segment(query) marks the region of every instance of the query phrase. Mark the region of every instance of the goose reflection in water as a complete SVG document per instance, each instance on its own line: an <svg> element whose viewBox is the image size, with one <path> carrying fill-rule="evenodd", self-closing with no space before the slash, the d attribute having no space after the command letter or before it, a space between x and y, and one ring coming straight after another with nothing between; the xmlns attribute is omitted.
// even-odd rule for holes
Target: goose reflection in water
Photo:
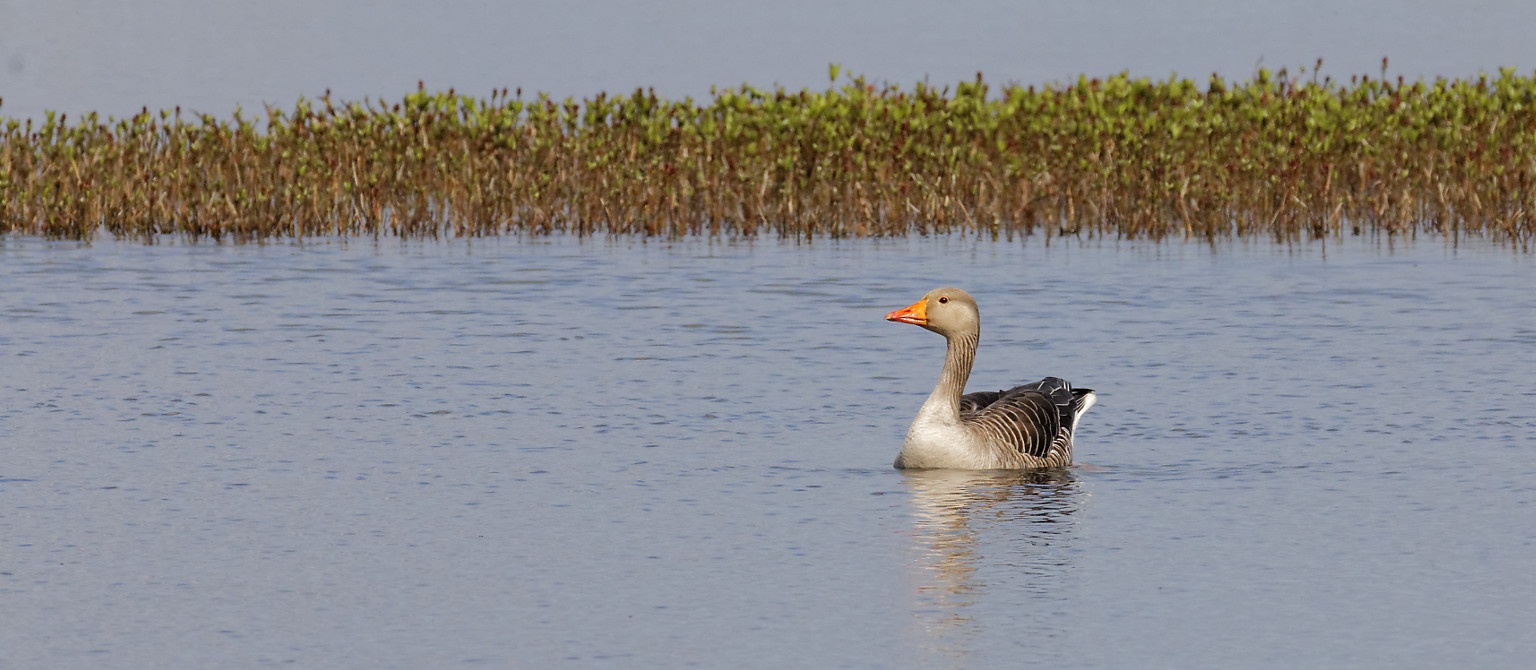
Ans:
<svg viewBox="0 0 1536 670"><path fill-rule="evenodd" d="M932 651L961 662L973 646L974 638L984 633L1025 634L1033 640L1063 632L1050 613L1061 610L1062 582L1071 569L1073 517L1081 505L1082 491L1069 470L1060 468L1045 470L1005 471L926 470L904 472L913 511L914 576L913 609Z"/></svg>

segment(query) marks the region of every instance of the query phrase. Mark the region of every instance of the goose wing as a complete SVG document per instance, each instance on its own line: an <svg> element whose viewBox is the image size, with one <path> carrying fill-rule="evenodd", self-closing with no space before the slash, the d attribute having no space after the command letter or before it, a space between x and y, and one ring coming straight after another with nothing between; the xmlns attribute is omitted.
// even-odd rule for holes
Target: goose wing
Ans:
<svg viewBox="0 0 1536 670"><path fill-rule="evenodd" d="M1077 417L1092 402L1093 392L1088 389L1073 389L1068 382L1059 378L1049 377L1039 381L1000 391L971 393L961 397L960 413L962 421L988 436L990 442L1019 454L1047 460L1069 459L1071 436Z"/></svg>

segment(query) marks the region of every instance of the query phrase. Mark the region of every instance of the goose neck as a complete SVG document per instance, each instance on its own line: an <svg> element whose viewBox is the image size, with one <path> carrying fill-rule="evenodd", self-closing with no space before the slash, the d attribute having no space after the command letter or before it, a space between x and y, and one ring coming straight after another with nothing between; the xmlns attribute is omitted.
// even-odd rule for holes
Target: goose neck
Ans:
<svg viewBox="0 0 1536 670"><path fill-rule="evenodd" d="M980 333L962 333L947 336L946 357L939 381L934 391L934 397L941 398L954 405L958 413L959 399L963 393L973 365Z"/></svg>

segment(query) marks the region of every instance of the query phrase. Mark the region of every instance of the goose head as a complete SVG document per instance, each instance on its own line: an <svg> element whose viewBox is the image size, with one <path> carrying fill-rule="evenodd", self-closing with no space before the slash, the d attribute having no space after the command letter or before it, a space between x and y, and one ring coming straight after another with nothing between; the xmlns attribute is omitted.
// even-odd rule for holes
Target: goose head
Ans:
<svg viewBox="0 0 1536 670"><path fill-rule="evenodd" d="M948 337L959 335L979 333L979 310L975 301L969 294L958 288L948 287L931 290L920 300L905 308L886 314L885 320L913 324Z"/></svg>

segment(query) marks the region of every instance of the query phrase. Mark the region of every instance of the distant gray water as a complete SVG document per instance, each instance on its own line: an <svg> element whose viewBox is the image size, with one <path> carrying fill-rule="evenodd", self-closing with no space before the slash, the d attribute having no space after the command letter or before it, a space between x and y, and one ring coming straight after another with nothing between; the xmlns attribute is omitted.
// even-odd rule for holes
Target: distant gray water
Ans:
<svg viewBox="0 0 1536 670"><path fill-rule="evenodd" d="M397 102L424 80L428 88L483 96L503 87L578 99L651 87L665 97L707 99L713 86L825 88L829 64L842 64L845 72L908 87L925 79L939 86L970 80L980 70L994 83L1044 84L1122 73L1162 79L1176 73L1203 83L1212 73L1246 80L1258 67L1298 69L1324 59L1324 73L1338 79L1379 74L1382 56L1391 57L1389 77L1472 77L1512 66L1528 76L1536 65L1536 4L1519 0L1351 0L1294 0L1290 2L981 0L697 1L552 0L405 2L366 0L265 0L257 2L190 0L120 3L83 0L0 0L0 116L41 119L45 110L118 116L176 107L228 117L238 105L258 117L267 103L289 110L300 96L318 97L330 88L338 99L381 98Z"/></svg>
<svg viewBox="0 0 1536 670"><path fill-rule="evenodd" d="M0 667L879 667L1524 667L1536 654L1536 382L1536 261L1501 250L1424 242L1393 250L1361 242L1297 248L992 243L936 239L810 245L535 241L148 247L104 241L90 247L11 238L0 250ZM1056 373L1102 394L1082 425L1076 468L1056 476L891 470L907 422L937 377L943 342L924 330L880 320L931 287L953 282L979 297L985 322L974 387L993 388Z"/></svg>

